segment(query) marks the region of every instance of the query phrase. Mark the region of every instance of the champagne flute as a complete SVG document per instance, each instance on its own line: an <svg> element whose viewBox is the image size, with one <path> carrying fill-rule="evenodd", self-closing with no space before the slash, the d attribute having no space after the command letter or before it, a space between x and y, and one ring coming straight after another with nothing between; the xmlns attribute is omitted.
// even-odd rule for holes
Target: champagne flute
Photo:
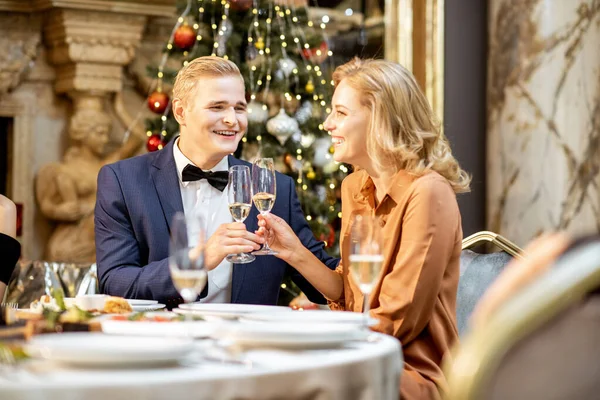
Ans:
<svg viewBox="0 0 600 400"><path fill-rule="evenodd" d="M359 215L354 216L351 227L349 257L351 274L356 281L364 297L363 311L365 327L368 331L369 323L369 314L370 308L369 297L380 275L383 264L383 242L378 218L370 215Z"/></svg>
<svg viewBox="0 0 600 400"><path fill-rule="evenodd" d="M252 184L253 200L256 207L262 215L268 214L271 210L275 202L276 194L276 178L273 158L260 158L253 162L252 171ZM274 255L278 253L270 248L266 239L263 248L252 253L255 255Z"/></svg>
<svg viewBox="0 0 600 400"><path fill-rule="evenodd" d="M171 226L169 266L171 278L176 289L183 299L185 303L192 303L196 300L207 283L207 272L204 266L204 249L200 246L190 246L188 239L188 226L184 213L178 212L175 215ZM198 232L198 239L196 243L204 244L204 231L202 221L199 216L194 216L194 221L191 221L190 225L197 224L195 232ZM186 313L186 321L188 316Z"/></svg>
<svg viewBox="0 0 600 400"><path fill-rule="evenodd" d="M244 222L250 211L252 203L251 180L250 170L248 166L236 165L229 168L229 179L227 188L228 192L229 209L233 219L237 222ZM238 253L240 254L231 254L226 257L226 260L233 263L242 264L251 262L255 260L255 256L251 254Z"/></svg>

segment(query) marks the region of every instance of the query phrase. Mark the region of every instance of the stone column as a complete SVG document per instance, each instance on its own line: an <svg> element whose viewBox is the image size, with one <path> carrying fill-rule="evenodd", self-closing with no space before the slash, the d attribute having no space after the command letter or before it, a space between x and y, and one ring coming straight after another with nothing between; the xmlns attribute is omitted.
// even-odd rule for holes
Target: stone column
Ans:
<svg viewBox="0 0 600 400"><path fill-rule="evenodd" d="M412 72L426 95L432 107L438 118L443 119L444 55L444 22L445 4L444 0L385 0L385 59L400 63Z"/></svg>
<svg viewBox="0 0 600 400"><path fill-rule="evenodd" d="M487 97L488 177L487 223L490 230L501 234L522 246L543 232L563 230L576 234L600 231L600 0L543 1L539 0L490 0L489 7L490 24Z"/></svg>

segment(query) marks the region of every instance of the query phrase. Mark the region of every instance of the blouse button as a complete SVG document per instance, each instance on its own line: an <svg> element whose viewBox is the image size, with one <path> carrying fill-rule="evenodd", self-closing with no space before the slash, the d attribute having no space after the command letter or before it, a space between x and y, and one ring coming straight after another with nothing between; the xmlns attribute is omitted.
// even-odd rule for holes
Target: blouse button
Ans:
<svg viewBox="0 0 600 400"><path fill-rule="evenodd" d="M379 223L381 227L384 227L386 223L387 222L383 219L380 219Z"/></svg>

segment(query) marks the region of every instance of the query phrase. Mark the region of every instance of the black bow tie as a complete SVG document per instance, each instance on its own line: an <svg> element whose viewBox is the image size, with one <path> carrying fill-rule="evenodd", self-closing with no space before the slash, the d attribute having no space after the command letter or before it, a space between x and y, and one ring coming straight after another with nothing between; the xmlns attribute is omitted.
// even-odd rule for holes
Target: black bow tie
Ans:
<svg viewBox="0 0 600 400"><path fill-rule="evenodd" d="M189 164L185 166L182 172L182 182L195 181L203 179L207 180L209 184L220 191L223 191L227 185L228 181L228 171L205 171L193 165Z"/></svg>

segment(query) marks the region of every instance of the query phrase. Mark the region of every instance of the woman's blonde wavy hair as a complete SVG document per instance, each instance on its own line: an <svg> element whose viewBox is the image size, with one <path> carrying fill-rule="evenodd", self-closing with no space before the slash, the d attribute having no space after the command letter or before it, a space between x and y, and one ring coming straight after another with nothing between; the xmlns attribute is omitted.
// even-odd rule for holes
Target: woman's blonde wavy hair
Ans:
<svg viewBox="0 0 600 400"><path fill-rule="evenodd" d="M412 174L419 176L430 170L435 171L447 179L456 193L468 192L471 178L460 166L452 154L449 143L443 133L439 122L414 77L407 69L400 65L389 61L370 59L363 60L356 58L336 69L332 76L336 87L343 80L351 87L361 93L361 103L370 110L371 117L367 139L367 152L379 170L389 170L393 168L395 172L402 169Z"/></svg>

